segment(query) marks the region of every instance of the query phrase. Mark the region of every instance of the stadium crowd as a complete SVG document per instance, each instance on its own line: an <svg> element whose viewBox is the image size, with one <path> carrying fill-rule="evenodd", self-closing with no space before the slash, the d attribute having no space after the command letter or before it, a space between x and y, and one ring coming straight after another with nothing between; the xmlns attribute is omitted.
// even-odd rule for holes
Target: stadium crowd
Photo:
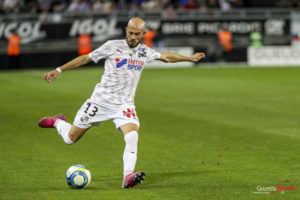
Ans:
<svg viewBox="0 0 300 200"><path fill-rule="evenodd" d="M244 7L244 0L115 0L111 1L107 0L0 0L0 13L29 13L33 14L40 13L59 13L63 12L74 13L101 12L126 11L134 11L139 10L150 11L173 10L205 10L209 8L221 9L223 11L229 10L233 8L237 8ZM275 4L279 7L300 7L300 1L296 0L277 0Z"/></svg>

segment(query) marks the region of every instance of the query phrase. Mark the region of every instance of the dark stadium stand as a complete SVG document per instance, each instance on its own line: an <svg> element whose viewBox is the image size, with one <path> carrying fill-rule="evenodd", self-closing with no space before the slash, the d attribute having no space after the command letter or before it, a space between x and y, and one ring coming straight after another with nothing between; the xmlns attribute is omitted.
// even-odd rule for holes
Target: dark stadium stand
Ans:
<svg viewBox="0 0 300 200"><path fill-rule="evenodd" d="M279 0L275 1L271 0L209 0L187 1L127 1L122 5L124 1L72 0L63 1L19 0L9 1L0 1L0 17L1 21L0 28L0 56L2 68L7 66L6 49L7 39L12 30L16 31L21 37L21 59L22 67L47 67L59 64L77 55L77 37L85 32L92 36L94 49L109 39L121 38L125 36L124 28L128 19L134 16L138 16L144 18L148 24L148 27L156 31L158 35L154 39L154 47L169 47L192 46L196 50L206 51L213 59L206 59L211 62L219 61L242 62L247 60L246 51L250 43L250 35L254 28L258 28L263 36L262 41L263 45L291 45L291 12L297 12L300 2L292 0L285 1ZM217 37L217 32L223 29L229 30L233 36L232 41L233 51L229 53L225 60L221 57L220 48Z"/></svg>

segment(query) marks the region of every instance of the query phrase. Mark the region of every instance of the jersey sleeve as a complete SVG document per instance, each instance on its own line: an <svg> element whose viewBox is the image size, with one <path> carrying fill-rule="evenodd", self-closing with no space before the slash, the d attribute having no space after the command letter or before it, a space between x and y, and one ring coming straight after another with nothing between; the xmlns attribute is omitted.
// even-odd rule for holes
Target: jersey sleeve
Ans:
<svg viewBox="0 0 300 200"><path fill-rule="evenodd" d="M156 59L159 59L161 56L161 54L153 49L149 48L148 49L148 53L146 62L148 63Z"/></svg>
<svg viewBox="0 0 300 200"><path fill-rule="evenodd" d="M109 44L112 42L108 41L106 43L101 46L90 53L89 52L89 56L93 61L93 62L97 63L100 59L104 59L109 57L112 53L111 45Z"/></svg>

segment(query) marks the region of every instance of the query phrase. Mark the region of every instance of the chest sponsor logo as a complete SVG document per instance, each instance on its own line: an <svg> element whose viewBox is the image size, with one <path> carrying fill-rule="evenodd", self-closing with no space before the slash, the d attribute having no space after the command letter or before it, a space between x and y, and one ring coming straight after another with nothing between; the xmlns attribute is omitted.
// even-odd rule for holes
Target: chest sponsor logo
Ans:
<svg viewBox="0 0 300 200"><path fill-rule="evenodd" d="M126 64L127 64L127 69L132 70L136 70L141 71L144 66L144 62L140 60L130 59L125 59L121 60L118 58L114 61L116 61L116 67L119 68Z"/></svg>
<svg viewBox="0 0 300 200"><path fill-rule="evenodd" d="M118 57L116 60L117 65L116 63L116 67L119 68L126 64L127 64L127 59L120 60Z"/></svg>

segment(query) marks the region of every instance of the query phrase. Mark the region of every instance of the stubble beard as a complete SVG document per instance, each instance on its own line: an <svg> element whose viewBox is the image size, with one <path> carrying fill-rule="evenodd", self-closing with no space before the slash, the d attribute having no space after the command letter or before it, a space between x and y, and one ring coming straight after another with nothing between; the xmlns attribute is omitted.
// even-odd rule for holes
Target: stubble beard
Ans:
<svg viewBox="0 0 300 200"><path fill-rule="evenodd" d="M141 38L135 45L131 45L130 40L129 42L128 38L126 38L128 46L131 48L135 48L136 47L141 43L142 43L142 42L144 38Z"/></svg>

